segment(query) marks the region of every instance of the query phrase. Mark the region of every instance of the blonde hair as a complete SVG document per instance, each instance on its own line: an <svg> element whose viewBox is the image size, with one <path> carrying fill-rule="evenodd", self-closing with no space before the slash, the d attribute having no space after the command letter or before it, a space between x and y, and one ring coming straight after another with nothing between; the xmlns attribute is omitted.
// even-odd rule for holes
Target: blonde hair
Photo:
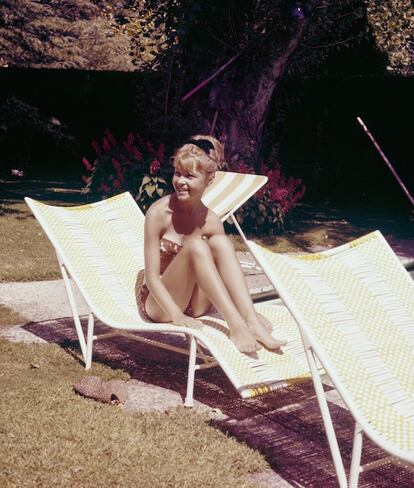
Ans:
<svg viewBox="0 0 414 488"><path fill-rule="evenodd" d="M194 135L186 143L176 150L172 158L173 167L179 170L193 171L200 169L207 173L213 173L219 169L223 165L224 151L223 145L214 137L207 135ZM196 145L191 143L191 140L204 140L208 141L212 144L213 148L208 151L208 153Z"/></svg>

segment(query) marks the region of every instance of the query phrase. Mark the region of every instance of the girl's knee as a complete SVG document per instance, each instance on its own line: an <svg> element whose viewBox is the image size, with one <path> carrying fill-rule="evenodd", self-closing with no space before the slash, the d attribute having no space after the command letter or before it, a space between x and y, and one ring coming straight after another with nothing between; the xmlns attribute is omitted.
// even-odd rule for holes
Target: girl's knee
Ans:
<svg viewBox="0 0 414 488"><path fill-rule="evenodd" d="M234 247L232 241L225 235L215 235L211 237L210 237L208 241L209 246L213 253L220 252L222 252L226 250L230 250L233 251Z"/></svg>
<svg viewBox="0 0 414 488"><path fill-rule="evenodd" d="M205 255L210 252L209 247L205 240L200 237L190 237L185 239L183 243L183 250L188 252L192 255Z"/></svg>

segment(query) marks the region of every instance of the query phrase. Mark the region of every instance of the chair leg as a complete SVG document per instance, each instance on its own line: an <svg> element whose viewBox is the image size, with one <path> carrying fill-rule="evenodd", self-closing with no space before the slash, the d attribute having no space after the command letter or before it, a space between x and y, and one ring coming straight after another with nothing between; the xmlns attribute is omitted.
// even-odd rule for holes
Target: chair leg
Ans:
<svg viewBox="0 0 414 488"><path fill-rule="evenodd" d="M350 471L349 488L357 488L360 471L361 463L361 459L363 439L363 432L359 424L355 423L353 446L351 465Z"/></svg>
<svg viewBox="0 0 414 488"><path fill-rule="evenodd" d="M94 330L94 317L92 312L90 312L89 315L88 319L87 334L87 347L86 354L85 369L88 369L87 370L91 368L92 359L92 355L94 336L93 338Z"/></svg>
<svg viewBox="0 0 414 488"><path fill-rule="evenodd" d="M196 353L197 345L196 340L193 335L188 335L187 337L189 340L189 354L188 375L186 396L184 404L185 407L193 407L194 402L193 401L194 380L195 376L196 364Z"/></svg>
<svg viewBox="0 0 414 488"><path fill-rule="evenodd" d="M68 274L64 265L60 264L60 269L62 274L68 299L72 313L79 341L80 346L85 363L87 362L87 347L80 320L79 315L77 308ZM60 263L61 259L59 255L57 255Z"/></svg>
<svg viewBox="0 0 414 488"><path fill-rule="evenodd" d="M319 406L323 420L328 441L340 488L347 488L348 484L346 475L332 421L324 390L316 364L314 354L310 347L306 347L305 350L312 376L312 378Z"/></svg>

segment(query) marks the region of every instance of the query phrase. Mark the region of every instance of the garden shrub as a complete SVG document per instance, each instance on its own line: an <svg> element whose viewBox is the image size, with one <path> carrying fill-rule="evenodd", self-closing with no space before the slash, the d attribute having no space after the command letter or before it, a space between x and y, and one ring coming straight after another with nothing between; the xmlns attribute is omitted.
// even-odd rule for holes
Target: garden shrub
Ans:
<svg viewBox="0 0 414 488"><path fill-rule="evenodd" d="M261 161L261 166L260 173L268 177L268 182L239 209L235 215L239 224L243 226L244 231L258 235L273 235L284 229L287 220L291 215L292 210L298 201L302 199L306 189L300 178L286 177L283 175L279 163L272 169L268 169ZM227 166L227 170L242 173L254 173L253 169L249 167L243 162L238 162Z"/></svg>
<svg viewBox="0 0 414 488"><path fill-rule="evenodd" d="M91 143L95 153L95 159L92 164L85 156L82 161L85 168L89 174L82 177L85 184L84 193L89 194L95 198L106 198L127 191L131 193L144 213L152 203L170 191L170 184L172 173L171 165L166 160L164 144L154 147L152 143L143 139L139 134L130 132L123 142L119 142L107 128L101 142L95 141Z"/></svg>

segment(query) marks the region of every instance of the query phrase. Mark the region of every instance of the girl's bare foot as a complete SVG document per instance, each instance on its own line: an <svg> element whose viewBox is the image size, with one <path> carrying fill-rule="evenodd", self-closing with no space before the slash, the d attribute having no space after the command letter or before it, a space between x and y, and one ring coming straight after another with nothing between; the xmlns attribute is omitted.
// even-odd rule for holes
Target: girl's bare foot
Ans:
<svg viewBox="0 0 414 488"><path fill-rule="evenodd" d="M259 313L256 313L258 319L263 326L271 333L273 329L273 324L263 315Z"/></svg>
<svg viewBox="0 0 414 488"><path fill-rule="evenodd" d="M229 336L232 341L236 346L240 352L245 353L253 353L260 349L260 346L257 342L254 336L247 326L234 325L231 327L229 323L230 332Z"/></svg>
<svg viewBox="0 0 414 488"><path fill-rule="evenodd" d="M259 317L253 320L247 320L246 322L255 339L269 349L277 349L282 346L286 345L287 341L280 339L275 339L271 334L266 326L262 322Z"/></svg>

